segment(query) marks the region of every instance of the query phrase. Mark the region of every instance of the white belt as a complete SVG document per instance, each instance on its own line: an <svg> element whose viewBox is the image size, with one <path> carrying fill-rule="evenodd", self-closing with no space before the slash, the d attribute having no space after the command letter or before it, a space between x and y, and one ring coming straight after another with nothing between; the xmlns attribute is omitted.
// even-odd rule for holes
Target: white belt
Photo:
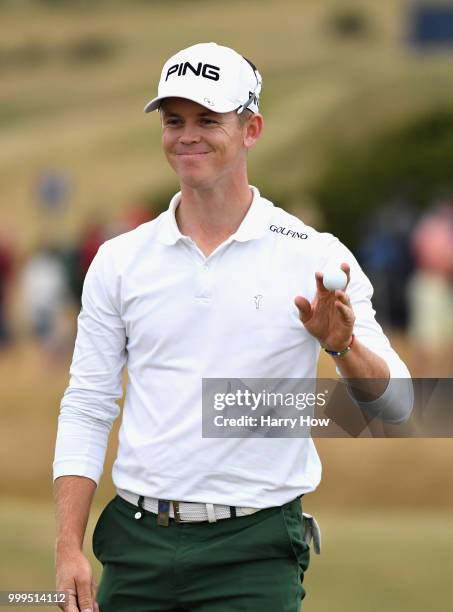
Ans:
<svg viewBox="0 0 453 612"><path fill-rule="evenodd" d="M236 516L245 516L257 512L260 508L241 507L235 506L232 513L230 506L226 505L194 502L186 502L182 501L176 502L170 501L169 510L168 514L170 518L175 518L174 504L176 504L177 512L176 520L179 522L199 522L204 521L215 522L219 519L229 518L234 516L234 510ZM122 489L117 488L117 494L125 500L138 507L139 495ZM144 497L142 507L146 510L158 515L158 498ZM135 516L137 519L141 518L141 513L137 512Z"/></svg>

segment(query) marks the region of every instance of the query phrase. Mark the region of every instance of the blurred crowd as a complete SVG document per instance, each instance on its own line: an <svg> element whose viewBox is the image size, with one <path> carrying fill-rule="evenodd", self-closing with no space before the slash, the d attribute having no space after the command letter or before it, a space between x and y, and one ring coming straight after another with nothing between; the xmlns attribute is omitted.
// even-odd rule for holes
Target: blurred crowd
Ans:
<svg viewBox="0 0 453 612"><path fill-rule="evenodd" d="M433 204L422 212L417 211L407 201L396 201L380 207L377 212L365 219L361 242L356 256L374 287L373 303L379 323L387 330L400 330L406 333L411 346L411 363L413 376L429 377L453 377L453 201L443 200Z"/></svg>
<svg viewBox="0 0 453 612"><path fill-rule="evenodd" d="M453 376L453 201L444 200L434 204L421 212L414 209L409 203L398 201L382 206L374 213L364 219L361 243L353 250L374 288L373 304L379 321L388 334L403 333L411 347L413 376L440 377ZM44 239L30 252L25 255L17 252L8 236L0 233L0 355L25 338L34 342L48 362L66 365L72 354L84 277L100 245L107 239L132 229L154 217L153 211L146 205L127 207L115 222L105 223L92 221L84 225L77 241L73 244L60 245ZM54 194L44 196L45 201L55 206Z"/></svg>
<svg viewBox="0 0 453 612"><path fill-rule="evenodd" d="M126 207L118 218L111 222L89 221L84 224L77 239L72 243L62 243L49 237L40 239L34 247L25 253L19 250L10 236L0 231L0 357L24 341L31 341L37 348L46 366L63 364L67 367L67 361L72 354L76 330L76 319L80 309L83 284L86 273L100 245L105 241L149 221L155 216L149 206L137 204Z"/></svg>

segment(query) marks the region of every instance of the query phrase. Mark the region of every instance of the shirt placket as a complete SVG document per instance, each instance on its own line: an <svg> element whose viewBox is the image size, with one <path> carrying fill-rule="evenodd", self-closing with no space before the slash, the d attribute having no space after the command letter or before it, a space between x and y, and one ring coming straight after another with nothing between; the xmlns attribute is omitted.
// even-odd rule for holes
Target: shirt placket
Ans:
<svg viewBox="0 0 453 612"><path fill-rule="evenodd" d="M215 264L224 251L232 241L231 237L220 245L207 257L202 252L191 238L187 238L183 240L184 247L194 262L196 269L194 295L194 299L198 304L209 305L212 303L213 295L213 276Z"/></svg>

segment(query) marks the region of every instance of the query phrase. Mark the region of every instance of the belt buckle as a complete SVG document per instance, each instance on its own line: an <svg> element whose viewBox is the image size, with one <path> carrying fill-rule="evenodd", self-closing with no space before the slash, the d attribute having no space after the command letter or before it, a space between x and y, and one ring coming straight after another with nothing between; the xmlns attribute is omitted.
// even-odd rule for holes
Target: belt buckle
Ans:
<svg viewBox="0 0 453 612"><path fill-rule="evenodd" d="M169 525L169 508L170 502L167 500L158 499L158 512L157 521L158 525L166 527L170 526Z"/></svg>

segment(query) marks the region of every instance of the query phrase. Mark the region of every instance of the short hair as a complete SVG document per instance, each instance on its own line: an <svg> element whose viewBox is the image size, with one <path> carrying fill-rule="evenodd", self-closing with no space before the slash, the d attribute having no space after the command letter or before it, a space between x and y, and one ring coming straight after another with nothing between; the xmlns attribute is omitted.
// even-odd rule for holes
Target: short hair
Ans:
<svg viewBox="0 0 453 612"><path fill-rule="evenodd" d="M245 109L238 115L238 119L240 127L243 127L247 122L250 117L254 114L251 110L247 109Z"/></svg>

